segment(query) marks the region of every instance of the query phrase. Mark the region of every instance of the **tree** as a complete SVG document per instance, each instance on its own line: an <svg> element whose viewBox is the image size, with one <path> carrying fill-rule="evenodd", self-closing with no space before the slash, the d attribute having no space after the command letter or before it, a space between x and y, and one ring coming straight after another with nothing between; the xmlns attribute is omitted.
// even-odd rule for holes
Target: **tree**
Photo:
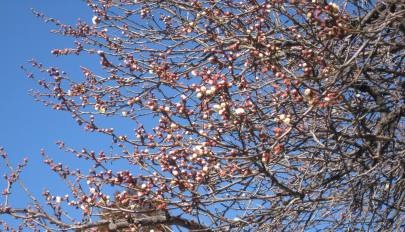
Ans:
<svg viewBox="0 0 405 232"><path fill-rule="evenodd" d="M75 47L51 50L56 56L89 54L100 60L100 67L82 67L83 77L70 77L61 70L32 61L33 68L51 77L41 80L33 73L29 77L38 79L41 88L33 97L57 110L69 112L79 125L89 131L110 135L118 152L110 155L85 150L79 151L59 143L60 148L93 162L92 171L76 171L55 162L44 154L45 163L69 183L72 191L69 199L44 192L44 204L36 200L24 209L15 208L5 202L0 206L0 214L8 214L20 220L22 227L52 230L94 231L102 228L112 231L168 230L205 231L236 231L363 230L382 231L403 230L405 226L405 129L404 125L405 69L404 64L405 1L389 0L375 1L351 0L334 3L320 0L307 1L221 0L98 0L86 0L94 14L86 21L80 21L75 25L66 25L56 19L34 11L36 16L53 23L57 28L54 32L76 39ZM109 128L114 117L131 121L133 131ZM16 183L24 164L13 169L10 163L11 174L5 177L9 187ZM69 206L82 212L71 219L67 216ZM7 155L3 150L2 157L7 162ZM126 167L116 172L115 167ZM5 189L5 197L11 197Z"/></svg>

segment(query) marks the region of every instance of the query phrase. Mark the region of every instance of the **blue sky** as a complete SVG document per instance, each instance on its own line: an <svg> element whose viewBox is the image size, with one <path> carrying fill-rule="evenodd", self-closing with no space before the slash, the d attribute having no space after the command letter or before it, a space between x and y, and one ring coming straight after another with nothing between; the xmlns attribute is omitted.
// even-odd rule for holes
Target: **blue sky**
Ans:
<svg viewBox="0 0 405 232"><path fill-rule="evenodd" d="M4 0L2 4L2 13L0 17L2 24L0 35L0 49L2 53L0 57L1 77L0 90L0 145L7 151L13 164L17 164L26 156L29 160L29 166L21 177L36 196L40 197L40 193L46 188L61 194L65 193L64 185L58 179L42 162L39 151L43 148L58 162L71 162L78 161L60 151L54 143L59 140L64 140L66 144L79 149L83 147L96 150L107 147L111 144L110 139L104 136L84 132L74 121L68 113L55 111L36 102L28 94L28 90L37 88L35 81L26 78L24 72L19 68L22 64L27 66L27 61L34 58L46 65L60 66L71 75L78 75L80 71L79 66L99 62L95 56L93 60L85 60L89 57L56 57L50 54L51 49L71 47L73 40L49 33L52 25L46 24L31 13L31 7L50 16L57 18L68 24L75 24L78 18L89 21L92 15L82 0ZM26 200L20 189L15 189L12 202L18 206L23 206ZM0 175L4 173L4 167L0 162ZM4 181L0 180L0 188L4 188Z"/></svg>

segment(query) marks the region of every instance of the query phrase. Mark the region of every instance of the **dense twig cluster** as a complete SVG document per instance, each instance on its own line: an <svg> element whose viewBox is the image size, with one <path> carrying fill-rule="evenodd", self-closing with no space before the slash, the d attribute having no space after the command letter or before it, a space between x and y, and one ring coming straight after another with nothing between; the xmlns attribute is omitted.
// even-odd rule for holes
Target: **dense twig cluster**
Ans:
<svg viewBox="0 0 405 232"><path fill-rule="evenodd" d="M33 60L32 65L53 78L38 81L43 88L32 95L54 109L70 112L75 120L87 130L111 136L120 150L117 154L70 149L60 141L59 146L80 158L94 161L94 170L88 173L73 171L45 156L45 163L66 180L72 191L72 197L56 197L49 193L43 194L55 215L36 203L21 211L4 203L0 211L22 219L24 226L67 229L89 229L113 223L112 219L97 221L97 215L101 212L126 218L120 228L138 230L148 223L152 223L198 231L292 231L328 228L333 231L342 229L381 230L405 229L405 168L404 117L405 75L404 64L405 3L401 1L341 1L334 3L318 0L265 1L261 0L119 0L86 1L94 13L88 22L82 21L70 26L36 12L37 16L54 23L58 28L53 32L76 38L75 49L53 49L52 54L61 55L88 53L98 57L102 69L82 67L83 78L69 77L57 68L48 68ZM131 121L134 131L127 131L103 126L112 116ZM60 206L63 201L82 210L83 218L70 220ZM113 171L110 165L124 160L130 163L127 170ZM119 190L113 202L105 188L111 185Z"/></svg>

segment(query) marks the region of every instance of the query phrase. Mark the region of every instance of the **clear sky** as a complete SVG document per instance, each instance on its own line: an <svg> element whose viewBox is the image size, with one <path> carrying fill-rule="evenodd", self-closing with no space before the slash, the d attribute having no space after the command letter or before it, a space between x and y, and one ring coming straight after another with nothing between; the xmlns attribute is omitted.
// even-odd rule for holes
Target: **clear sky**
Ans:
<svg viewBox="0 0 405 232"><path fill-rule="evenodd" d="M50 33L49 30L53 28L51 24L46 24L31 13L32 7L50 16L57 18L68 24L75 24L78 18L89 21L91 20L91 13L82 0L3 0L1 8L0 21L2 25L0 31L0 66L1 70L0 95L0 144L8 153L14 165L18 163L25 157L29 157L29 168L24 173L22 178L35 195L39 197L42 190L49 188L56 193L64 193L63 183L58 182L58 178L42 163L42 159L39 154L42 147L58 162L78 161L59 151L54 142L61 140L78 149L84 147L91 149L108 148L111 140L107 137L85 132L75 123L68 113L55 111L36 102L28 94L28 90L37 88L35 81L26 78L23 71L18 68L22 65L28 66L27 61L33 58L47 65L53 65L61 67L72 75L80 74L79 66L98 62L98 58L90 61L82 57L56 57L50 54L51 49L59 48L72 47L72 40ZM15 189L12 202L20 206L24 205L26 199L19 189ZM4 173L4 166L0 164L0 175ZM0 180L0 188L4 188L4 181Z"/></svg>

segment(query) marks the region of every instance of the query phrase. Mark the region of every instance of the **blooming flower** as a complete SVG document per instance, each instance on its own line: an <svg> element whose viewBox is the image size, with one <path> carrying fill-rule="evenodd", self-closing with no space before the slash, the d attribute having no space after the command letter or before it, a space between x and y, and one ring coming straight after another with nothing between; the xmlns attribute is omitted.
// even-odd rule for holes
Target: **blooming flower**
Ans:
<svg viewBox="0 0 405 232"><path fill-rule="evenodd" d="M237 115L241 115L245 113L245 110L242 108L238 108L235 110L235 114Z"/></svg>
<svg viewBox="0 0 405 232"><path fill-rule="evenodd" d="M311 93L311 89L307 88L306 90L305 88L304 94L305 96L309 96Z"/></svg>
<svg viewBox="0 0 405 232"><path fill-rule="evenodd" d="M92 22L95 26L96 25L100 22L100 18L97 16L93 16L92 18Z"/></svg>

